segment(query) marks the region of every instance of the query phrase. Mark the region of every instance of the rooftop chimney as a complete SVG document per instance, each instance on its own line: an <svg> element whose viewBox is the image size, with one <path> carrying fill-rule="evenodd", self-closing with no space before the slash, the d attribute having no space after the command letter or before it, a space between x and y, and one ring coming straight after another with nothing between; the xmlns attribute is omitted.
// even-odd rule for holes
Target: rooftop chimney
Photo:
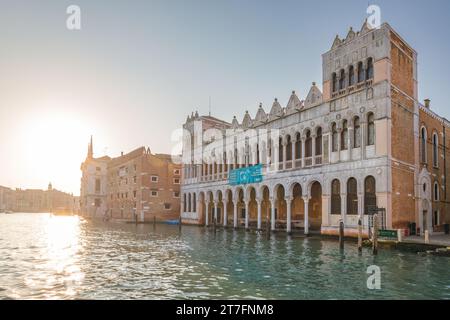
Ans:
<svg viewBox="0 0 450 320"><path fill-rule="evenodd" d="M425 107L428 109L430 109L430 104L431 100L429 99L425 99L424 102Z"/></svg>
<svg viewBox="0 0 450 320"><path fill-rule="evenodd" d="M123 150L121 153L121 156L123 156Z"/></svg>

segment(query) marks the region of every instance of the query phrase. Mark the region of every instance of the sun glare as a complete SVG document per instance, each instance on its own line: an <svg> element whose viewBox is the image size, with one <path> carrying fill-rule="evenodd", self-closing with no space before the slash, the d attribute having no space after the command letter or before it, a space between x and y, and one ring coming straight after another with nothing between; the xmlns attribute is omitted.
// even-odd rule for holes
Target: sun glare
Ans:
<svg viewBox="0 0 450 320"><path fill-rule="evenodd" d="M22 130L22 149L27 163L25 163L29 170L28 174L37 175L41 177L46 177L48 181L55 178L62 181L67 180L74 172L73 168L80 165L88 139L90 133L87 126L77 115L57 112L43 112L38 114L29 115L24 122L24 126Z"/></svg>

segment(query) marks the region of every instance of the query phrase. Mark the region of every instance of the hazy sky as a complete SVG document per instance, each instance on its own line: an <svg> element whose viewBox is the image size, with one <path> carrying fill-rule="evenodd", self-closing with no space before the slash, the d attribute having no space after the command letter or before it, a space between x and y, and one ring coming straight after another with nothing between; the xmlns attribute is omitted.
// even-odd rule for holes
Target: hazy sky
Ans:
<svg viewBox="0 0 450 320"><path fill-rule="evenodd" d="M173 146L170 140L171 132L180 126L191 111L208 112L209 95L212 102L212 115L231 121L233 114L241 121L246 109L254 116L260 101L268 111L275 96L285 105L292 89L304 98L312 82L321 83L321 54L329 49L336 34L344 38L350 25L359 30L366 15L367 0L339 1L298 1L226 0L138 1L62 0L44 1L0 0L0 185L27 188L45 188L50 180L55 188L79 194L80 164L85 157L90 134L94 135L95 154L116 156L122 151L126 152L142 145L149 146L153 152L170 152ZM450 0L370 1L381 6L382 20L390 23L419 53L419 97L432 99L432 109L449 119L450 58ZM72 4L81 6L82 31L69 31L66 27L66 8Z"/></svg>

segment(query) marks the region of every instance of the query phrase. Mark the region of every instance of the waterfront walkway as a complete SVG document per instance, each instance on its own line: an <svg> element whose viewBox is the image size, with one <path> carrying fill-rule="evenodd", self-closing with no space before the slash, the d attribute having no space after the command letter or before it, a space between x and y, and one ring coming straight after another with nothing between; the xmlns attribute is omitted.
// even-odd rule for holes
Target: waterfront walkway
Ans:
<svg viewBox="0 0 450 320"><path fill-rule="evenodd" d="M447 235L443 233L435 233L429 237L429 244L434 245L438 245L443 246L450 247L450 235ZM424 244L425 242L424 236L411 236L403 238L403 242L414 243Z"/></svg>

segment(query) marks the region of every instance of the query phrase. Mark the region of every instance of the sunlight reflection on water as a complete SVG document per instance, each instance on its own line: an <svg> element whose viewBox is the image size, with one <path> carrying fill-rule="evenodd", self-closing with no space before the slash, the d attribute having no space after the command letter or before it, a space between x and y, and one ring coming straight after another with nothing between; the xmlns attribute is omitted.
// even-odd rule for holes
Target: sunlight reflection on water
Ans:
<svg viewBox="0 0 450 320"><path fill-rule="evenodd" d="M251 299L276 298L311 299L436 298L450 299L450 275L448 258L417 255L398 251L382 250L377 257L371 256L369 251L364 251L360 257L354 244L347 243L345 253L340 252L337 242L311 239L292 239L284 235L268 240L262 235L231 230L214 232L195 227L183 227L181 235L177 227L166 225L131 225L86 221L78 217L59 217L46 214L15 214L0 216L0 298L27 299L172 299L176 298L199 299L217 298L232 299L246 298ZM366 286L366 267L372 264L378 264L382 270L382 291L369 291Z"/></svg>

